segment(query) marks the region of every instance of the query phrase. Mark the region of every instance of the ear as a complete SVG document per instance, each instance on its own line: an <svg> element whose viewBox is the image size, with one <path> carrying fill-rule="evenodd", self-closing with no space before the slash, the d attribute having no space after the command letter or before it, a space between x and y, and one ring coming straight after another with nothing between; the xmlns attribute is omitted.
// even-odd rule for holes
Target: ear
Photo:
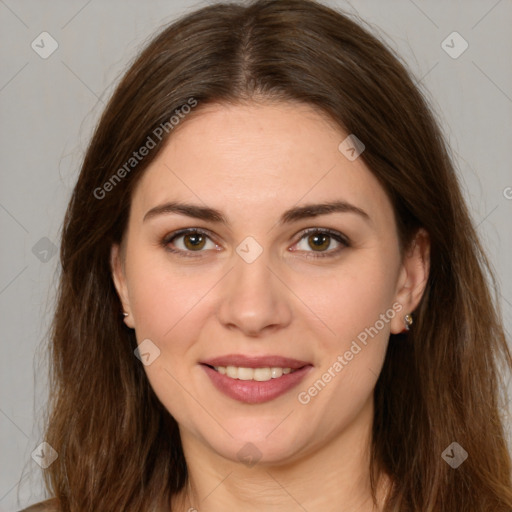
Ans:
<svg viewBox="0 0 512 512"><path fill-rule="evenodd" d="M397 283L397 288L395 301L402 305L401 313L393 318L391 322L391 332L395 334L403 332L405 327L404 316L413 312L418 305L424 292L429 275L430 265L430 237L425 229L420 228L411 244L405 253L401 266Z"/></svg>
<svg viewBox="0 0 512 512"><path fill-rule="evenodd" d="M128 315L123 317L125 323L129 328L134 328L133 320L131 312L124 268L124 264L119 244L113 244L111 248L110 263L113 281L124 312L128 313Z"/></svg>

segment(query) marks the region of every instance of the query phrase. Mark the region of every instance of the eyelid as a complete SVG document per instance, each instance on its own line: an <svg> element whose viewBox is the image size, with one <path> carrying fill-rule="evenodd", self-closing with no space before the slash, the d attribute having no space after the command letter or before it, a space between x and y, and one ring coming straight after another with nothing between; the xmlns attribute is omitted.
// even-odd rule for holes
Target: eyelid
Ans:
<svg viewBox="0 0 512 512"><path fill-rule="evenodd" d="M291 252L303 252L307 253L307 257L312 258L333 257L337 255L343 248L350 247L351 243L349 238L341 232L327 228L314 227L302 230L296 235L297 239L293 246L300 242L303 238L312 233L326 234L342 245L343 247L327 251L304 251L294 250ZM180 249L171 249L167 246L178 237L193 233L198 233L204 235L217 245L220 245L215 241L215 237L209 230L202 228L184 228L165 235L161 241L161 245L168 251L175 254L186 257L200 257L204 251L184 251Z"/></svg>

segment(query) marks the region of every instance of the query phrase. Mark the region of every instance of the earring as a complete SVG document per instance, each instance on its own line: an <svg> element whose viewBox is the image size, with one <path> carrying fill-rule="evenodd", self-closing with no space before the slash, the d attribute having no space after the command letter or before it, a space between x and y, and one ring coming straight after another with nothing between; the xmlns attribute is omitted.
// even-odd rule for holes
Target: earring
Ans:
<svg viewBox="0 0 512 512"><path fill-rule="evenodd" d="M129 315L128 313L124 312L123 311L123 316L126 317Z"/></svg>
<svg viewBox="0 0 512 512"><path fill-rule="evenodd" d="M413 319L411 314L406 314L404 317L405 330L408 331L409 331L411 326L413 323Z"/></svg>

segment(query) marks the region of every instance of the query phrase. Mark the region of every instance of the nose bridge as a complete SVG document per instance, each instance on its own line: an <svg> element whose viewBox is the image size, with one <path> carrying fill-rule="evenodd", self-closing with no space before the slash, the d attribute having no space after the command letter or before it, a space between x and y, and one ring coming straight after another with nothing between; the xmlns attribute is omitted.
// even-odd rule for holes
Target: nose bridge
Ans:
<svg viewBox="0 0 512 512"><path fill-rule="evenodd" d="M237 249L238 254L233 270L226 276L227 280L222 287L221 303L218 312L219 320L224 326L232 328L236 327L246 334L254 335L271 326L275 328L289 324L291 315L285 288L281 282L274 275L270 268L270 260L268 251L256 251L256 247L249 240L246 245L243 241Z"/></svg>

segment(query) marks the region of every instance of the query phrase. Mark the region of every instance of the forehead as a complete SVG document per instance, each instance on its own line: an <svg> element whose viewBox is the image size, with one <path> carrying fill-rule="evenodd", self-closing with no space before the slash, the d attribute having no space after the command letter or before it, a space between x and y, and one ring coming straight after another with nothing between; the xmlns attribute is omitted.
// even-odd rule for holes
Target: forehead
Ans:
<svg viewBox="0 0 512 512"><path fill-rule="evenodd" d="M168 201L185 200L206 205L240 218L241 213L254 220L255 215L276 217L288 207L298 204L325 201L344 200L365 208L370 215L389 215L392 209L383 188L360 158L351 161L337 148L347 136L336 123L314 107L298 103L274 103L218 104L201 107L192 115L181 122L157 157L146 170L135 190L131 209L140 219L148 209Z"/></svg>

